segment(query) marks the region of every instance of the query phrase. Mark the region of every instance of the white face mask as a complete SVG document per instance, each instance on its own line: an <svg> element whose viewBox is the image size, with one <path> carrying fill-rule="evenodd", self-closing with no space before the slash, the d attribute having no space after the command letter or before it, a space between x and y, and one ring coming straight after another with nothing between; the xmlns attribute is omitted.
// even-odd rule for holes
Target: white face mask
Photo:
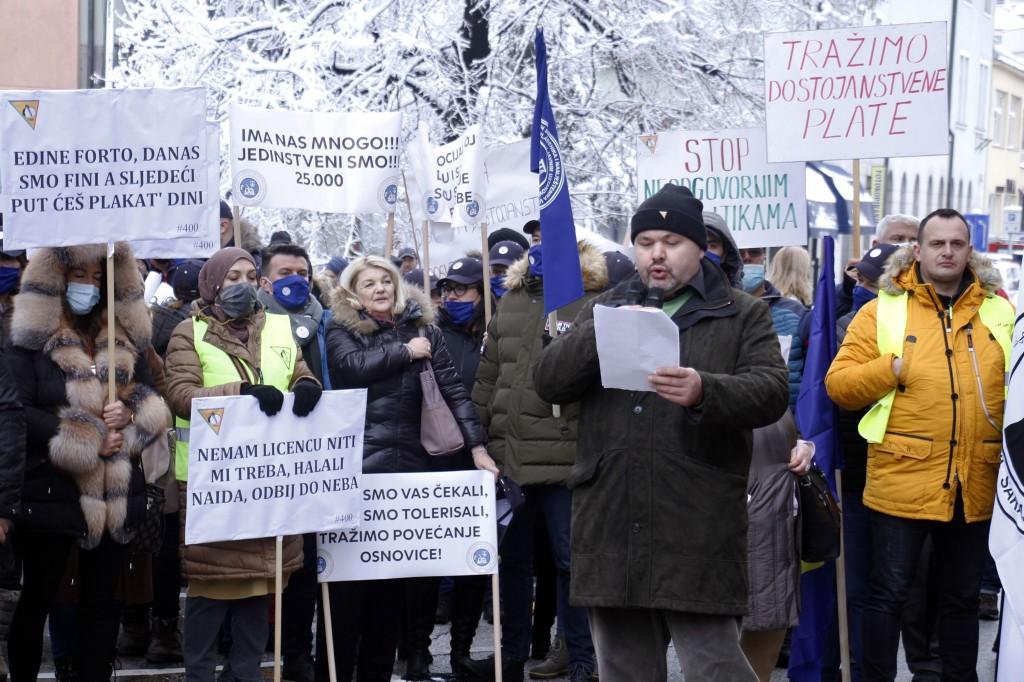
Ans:
<svg viewBox="0 0 1024 682"><path fill-rule="evenodd" d="M74 282L69 282L66 294L66 299L70 308L75 315L85 315L91 312L100 300L101 294L98 286L91 284L85 284Z"/></svg>

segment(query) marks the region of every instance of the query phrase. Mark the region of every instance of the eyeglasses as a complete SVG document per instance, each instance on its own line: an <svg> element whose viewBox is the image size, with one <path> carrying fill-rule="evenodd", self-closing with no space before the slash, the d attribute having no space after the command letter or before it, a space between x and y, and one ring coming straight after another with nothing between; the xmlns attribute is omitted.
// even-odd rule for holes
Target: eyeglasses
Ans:
<svg viewBox="0 0 1024 682"><path fill-rule="evenodd" d="M441 287L441 292L443 296L448 296L453 294L456 296L463 296L470 288L469 286L461 284L453 283L451 284L447 283Z"/></svg>

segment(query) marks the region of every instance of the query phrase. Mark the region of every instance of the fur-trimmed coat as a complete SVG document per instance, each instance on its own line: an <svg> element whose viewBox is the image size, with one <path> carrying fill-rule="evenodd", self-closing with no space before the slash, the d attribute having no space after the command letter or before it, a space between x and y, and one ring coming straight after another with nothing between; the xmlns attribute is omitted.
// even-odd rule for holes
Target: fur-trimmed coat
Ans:
<svg viewBox="0 0 1024 682"><path fill-rule="evenodd" d="M440 390L460 427L467 449L486 443L486 436L468 394L452 362L442 331L434 325L435 315L428 297L413 286L400 282L406 301L402 310L396 311L396 324L383 324L372 318L340 287L333 291L333 320L326 334L328 367L333 388L364 388L368 389L363 461L363 473L391 473L429 471L432 467L431 459L420 445L420 428L422 393L419 375L424 369L425 361L412 361L405 344L423 331L431 343L432 355L431 364Z"/></svg>
<svg viewBox="0 0 1024 682"><path fill-rule="evenodd" d="M128 245L119 242L115 251L116 347L114 354L117 397L133 412L133 422L123 429L124 448L110 457L98 455L108 433L101 414L108 401L107 382L110 355L107 351L105 298L96 306L100 321L94 339L81 336L66 305L67 272L78 264L105 261L105 247L96 245L40 250L27 266L15 304L8 361L25 411L27 426L26 473L18 524L20 529L80 535L83 548L94 548L107 532L116 542L125 543L131 539L131 527L145 511L145 483L138 456L155 438L163 438L171 423L168 409L154 389L145 354L150 342L150 319L143 300L143 285Z"/></svg>
<svg viewBox="0 0 1024 682"><path fill-rule="evenodd" d="M1006 308L1007 318L1013 320L1012 305L997 294L1002 279L987 257L974 253L965 272L960 292L951 305L951 317L932 285L923 281L910 247L904 247L889 258L879 284L884 292L896 295L909 293L900 376L893 374L894 354L880 354L877 342L877 299L864 305L851 322L842 345L824 381L830 397L844 410L862 410L894 389L896 393L883 442L868 445L866 482L863 495L865 507L894 516L922 520L951 521L956 497L961 493L967 523L991 518L1001 452L1005 362L1002 349L980 318L979 308L987 298Z"/></svg>
<svg viewBox="0 0 1024 682"><path fill-rule="evenodd" d="M542 351L551 340L544 308L542 279L529 274L529 257L525 256L508 268L505 285L509 290L500 300L488 330L472 396L491 441L489 452L508 475L520 484L560 484L565 482L575 461L579 407L577 403L561 405L559 418L554 417L551 404L538 396L534 386L533 369ZM585 296L557 311L560 332L568 331L579 311L608 286L607 264L601 252L586 241L579 241L578 246Z"/></svg>

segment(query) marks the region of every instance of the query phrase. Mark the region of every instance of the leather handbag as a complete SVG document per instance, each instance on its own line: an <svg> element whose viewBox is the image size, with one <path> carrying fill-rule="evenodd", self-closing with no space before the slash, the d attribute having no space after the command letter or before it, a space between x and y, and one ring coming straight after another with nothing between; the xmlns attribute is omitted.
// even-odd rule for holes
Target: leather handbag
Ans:
<svg viewBox="0 0 1024 682"><path fill-rule="evenodd" d="M420 443L430 456L443 456L457 454L464 448L464 440L458 424L440 390L430 360L424 362L424 368L419 375L422 393L420 435ZM424 335L422 328L420 335Z"/></svg>
<svg viewBox="0 0 1024 682"><path fill-rule="evenodd" d="M164 479L169 476L173 479L173 472L170 466L172 459L169 453L173 451L170 433L155 438L141 453L141 463L146 479L146 509L142 520L133 528L132 549L134 553L159 553L164 537L164 524L165 502Z"/></svg>
<svg viewBox="0 0 1024 682"><path fill-rule="evenodd" d="M814 463L810 470L799 478L799 492L801 523L801 559L808 563L822 562L837 558L840 553L841 511L833 495L827 480L819 467Z"/></svg>

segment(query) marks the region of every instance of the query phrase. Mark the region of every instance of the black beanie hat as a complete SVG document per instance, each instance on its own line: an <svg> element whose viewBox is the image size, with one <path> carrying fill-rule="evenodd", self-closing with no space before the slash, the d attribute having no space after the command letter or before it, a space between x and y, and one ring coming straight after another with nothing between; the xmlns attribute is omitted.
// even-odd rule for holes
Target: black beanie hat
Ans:
<svg viewBox="0 0 1024 682"><path fill-rule="evenodd" d="M689 189L670 183L665 185L656 193L641 203L631 220L631 238L634 242L641 231L652 229L670 231L681 235L696 243L702 250L706 250L707 246L706 230L702 216L703 208L702 202L695 198Z"/></svg>

